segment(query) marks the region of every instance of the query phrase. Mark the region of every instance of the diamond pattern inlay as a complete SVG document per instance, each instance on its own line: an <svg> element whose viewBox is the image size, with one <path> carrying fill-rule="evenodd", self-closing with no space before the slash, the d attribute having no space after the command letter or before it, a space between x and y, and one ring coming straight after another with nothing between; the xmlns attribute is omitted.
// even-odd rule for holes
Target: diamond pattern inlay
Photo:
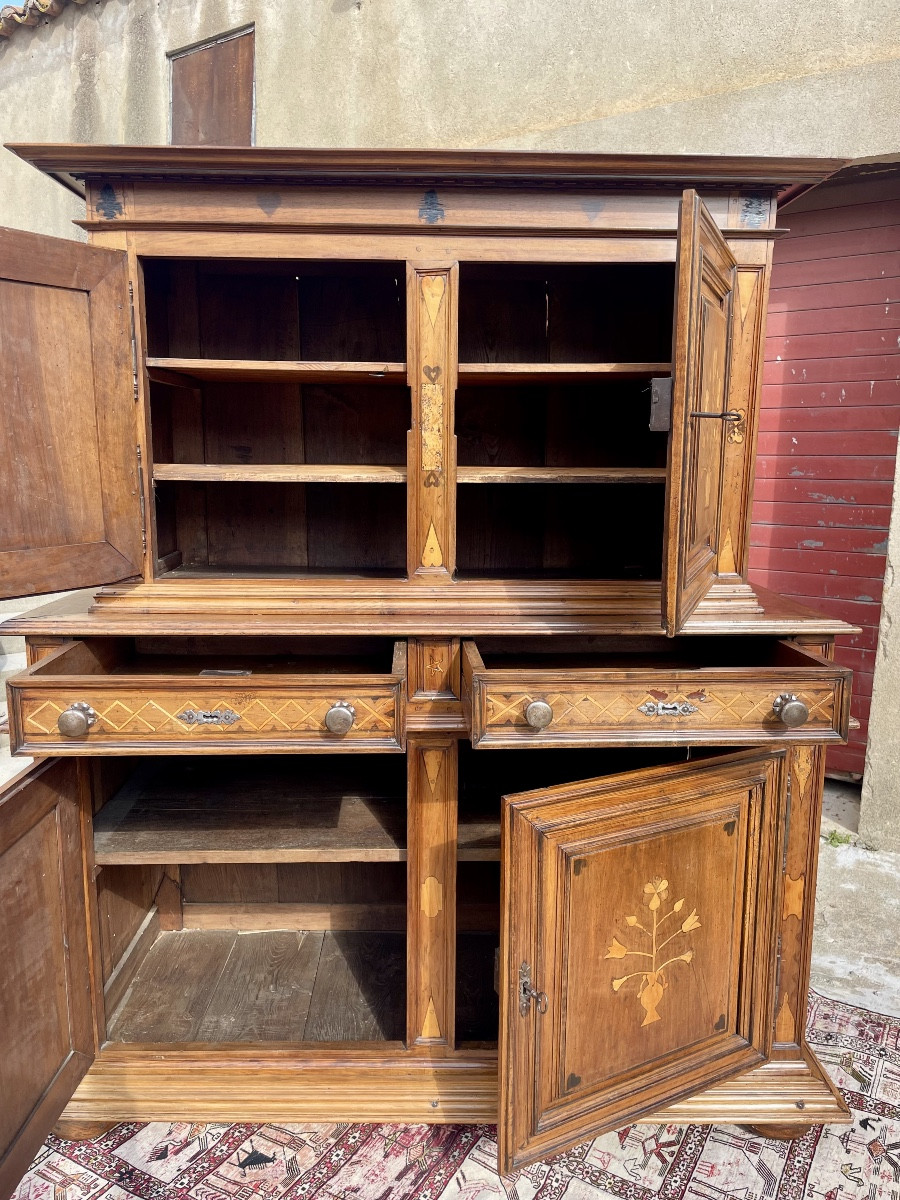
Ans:
<svg viewBox="0 0 900 1200"><path fill-rule="evenodd" d="M256 694L221 695L178 692L154 696L112 697L92 696L89 701L98 715L89 735L91 741L101 740L104 735L171 736L186 740L232 737L237 734L265 734L284 735L327 732L324 716L337 699L347 699L355 709L355 723L347 738L358 736L394 738L395 734L395 696L393 692L348 696ZM26 736L58 736L57 719L75 700L85 698L79 695L57 699L23 700L23 731ZM231 724L188 724L181 719L181 714L190 710L218 710L234 710L240 718Z"/></svg>
<svg viewBox="0 0 900 1200"><path fill-rule="evenodd" d="M610 727L633 727L640 732L658 727L669 729L722 728L737 726L772 727L773 701L780 691L777 687L767 688L757 685L752 690L743 688L711 690L707 687L689 693L673 690L665 693L663 689L623 691L617 688L587 692L579 690L565 691L499 693L491 691L486 696L486 727L528 729L524 710L532 700L539 698L550 704L553 710L552 732ZM794 690L807 705L810 713L807 726L832 728L834 719L834 693L831 687ZM697 710L685 715L648 715L641 711L641 706L658 699L662 694L669 703L687 703Z"/></svg>

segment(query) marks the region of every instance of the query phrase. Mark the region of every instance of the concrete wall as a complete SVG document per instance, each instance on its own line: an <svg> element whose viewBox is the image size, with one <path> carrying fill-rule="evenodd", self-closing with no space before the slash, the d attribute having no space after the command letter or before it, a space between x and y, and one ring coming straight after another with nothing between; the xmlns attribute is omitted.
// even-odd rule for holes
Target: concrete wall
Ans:
<svg viewBox="0 0 900 1200"><path fill-rule="evenodd" d="M862 842L874 848L900 852L900 712L900 457L895 477L891 519L869 727L869 736L862 790L859 833Z"/></svg>
<svg viewBox="0 0 900 1200"><path fill-rule="evenodd" d="M0 51L1 140L162 143L167 136L168 66L164 53L251 22L256 24L257 144L478 147L670 152L872 155L898 149L895 97L900 91L900 8L894 0L733 0L672 0L652 5L643 0L299 0L88 0L35 27L18 29ZM69 236L78 201L9 156L0 155L0 223Z"/></svg>

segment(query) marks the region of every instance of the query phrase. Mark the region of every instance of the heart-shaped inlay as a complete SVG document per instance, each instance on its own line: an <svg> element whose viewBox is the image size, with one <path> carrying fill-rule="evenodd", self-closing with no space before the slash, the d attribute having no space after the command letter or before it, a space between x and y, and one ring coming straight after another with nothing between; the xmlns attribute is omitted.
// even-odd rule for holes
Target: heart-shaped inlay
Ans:
<svg viewBox="0 0 900 1200"><path fill-rule="evenodd" d="M435 366L423 365L423 372L426 377L432 384L435 383L441 374L441 368L439 365Z"/></svg>
<svg viewBox="0 0 900 1200"><path fill-rule="evenodd" d="M427 313L433 328L445 294L446 282L444 275L429 275L422 278L422 293Z"/></svg>

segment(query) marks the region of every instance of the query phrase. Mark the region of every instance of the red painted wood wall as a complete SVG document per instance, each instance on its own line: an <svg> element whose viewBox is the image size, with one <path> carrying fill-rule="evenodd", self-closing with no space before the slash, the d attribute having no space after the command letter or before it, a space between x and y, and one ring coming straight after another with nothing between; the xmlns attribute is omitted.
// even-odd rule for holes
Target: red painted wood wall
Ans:
<svg viewBox="0 0 900 1200"><path fill-rule="evenodd" d="M751 580L862 627L861 634L838 640L836 659L855 670L852 713L862 724L847 746L828 750L828 770L862 773L873 680L900 417L900 170L858 178L841 177L802 196L779 212L779 225L791 228L776 245L768 323L749 567Z"/></svg>

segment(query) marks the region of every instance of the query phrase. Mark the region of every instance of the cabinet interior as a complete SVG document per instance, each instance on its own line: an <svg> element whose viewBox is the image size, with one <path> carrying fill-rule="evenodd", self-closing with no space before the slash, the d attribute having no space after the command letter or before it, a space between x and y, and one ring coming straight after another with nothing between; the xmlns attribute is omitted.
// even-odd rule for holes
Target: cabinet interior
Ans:
<svg viewBox="0 0 900 1200"><path fill-rule="evenodd" d="M101 921L108 1040L113 1043L396 1042L404 1039L406 979L406 776L403 756L337 755L187 760L178 756L133 762L113 773L102 763L109 798L94 816L94 842ZM149 937L139 934L149 921Z"/></svg>
<svg viewBox="0 0 900 1200"><path fill-rule="evenodd" d="M332 754L206 758L102 759L94 761L94 838L102 973L106 1000L107 1040L112 1043L323 1043L403 1042L406 1027L407 823L407 761L404 755ZM503 794L685 760L685 750L567 750L479 752L460 742L458 774L456 1044L495 1043L498 1017L495 971L500 925L500 807Z"/></svg>
<svg viewBox="0 0 900 1200"><path fill-rule="evenodd" d="M408 376L405 262L319 262L147 259L143 267L157 574L406 577L407 441L412 422ZM457 471L456 508L458 578L659 579L661 572L668 435L648 430L651 379L671 374L674 266L653 262L566 264L462 263L458 275L458 386L453 400Z"/></svg>
<svg viewBox="0 0 900 1200"><path fill-rule="evenodd" d="M411 404L405 377L405 264L148 260L144 268L157 553L162 569L186 573L283 572L292 575L342 573L402 574L405 568L406 512L404 473ZM316 372L292 370L300 364L319 366Z"/></svg>

